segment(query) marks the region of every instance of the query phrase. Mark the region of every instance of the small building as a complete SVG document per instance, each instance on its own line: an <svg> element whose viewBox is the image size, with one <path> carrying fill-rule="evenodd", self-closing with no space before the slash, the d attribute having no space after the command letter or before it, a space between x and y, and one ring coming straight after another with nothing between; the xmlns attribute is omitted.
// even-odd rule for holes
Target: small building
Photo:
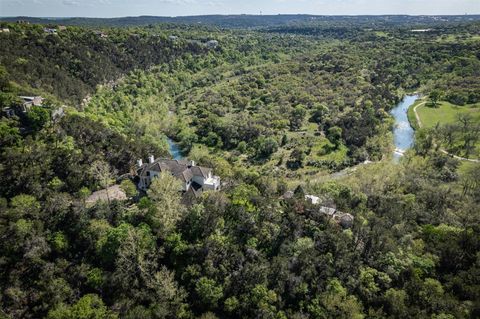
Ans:
<svg viewBox="0 0 480 319"><path fill-rule="evenodd" d="M169 35L169 40L174 41L178 39L178 36L171 35L170 37Z"/></svg>
<svg viewBox="0 0 480 319"><path fill-rule="evenodd" d="M21 111L24 112L24 113L29 111L32 106L42 106L44 100L45 99L40 96L20 96L18 97L22 100Z"/></svg>
<svg viewBox="0 0 480 319"><path fill-rule="evenodd" d="M421 33L430 32L434 30L432 29L428 28L430 29L417 29L409 30L412 32L417 33Z"/></svg>
<svg viewBox="0 0 480 319"><path fill-rule="evenodd" d="M44 32L48 34L57 34L57 29L53 28L44 28Z"/></svg>
<svg viewBox="0 0 480 319"><path fill-rule="evenodd" d="M319 211L321 213L327 216L333 220L338 224L344 228L352 228L354 219L353 215L339 211L332 207L320 206Z"/></svg>
<svg viewBox="0 0 480 319"><path fill-rule="evenodd" d="M321 200L319 197L312 195L305 195L305 200L307 201L316 207L318 207L318 212L326 216L330 219L334 221L342 227L345 228L352 228L354 220L354 216L348 213L345 213L336 209L336 207L326 206L321 205Z"/></svg>
<svg viewBox="0 0 480 319"><path fill-rule="evenodd" d="M60 25L59 27L58 25L58 30L61 31L63 31L67 29L67 27L62 25Z"/></svg>
<svg viewBox="0 0 480 319"><path fill-rule="evenodd" d="M2 28L0 31L0 33L9 33L10 31L10 29L8 28Z"/></svg>
<svg viewBox="0 0 480 319"><path fill-rule="evenodd" d="M311 203L311 204L315 205L320 203L320 198L316 196L310 195L305 195L305 199Z"/></svg>
<svg viewBox="0 0 480 319"><path fill-rule="evenodd" d="M197 197L204 191L211 190L216 191L220 189L220 177L212 174L212 169L196 165L194 161L184 160L178 160L162 158L155 159L153 155L149 157L149 163L143 163L142 159L137 162L137 174L139 178L138 187L140 189L146 191L154 178L159 176L161 172L168 172L181 181L182 185L180 190L184 193L190 193Z"/></svg>
<svg viewBox="0 0 480 319"><path fill-rule="evenodd" d="M94 31L94 34L100 37L101 38L108 38L108 35L102 31Z"/></svg>
<svg viewBox="0 0 480 319"><path fill-rule="evenodd" d="M213 49L217 48L219 43L218 42L217 40L210 40L206 42L206 46L211 49Z"/></svg>
<svg viewBox="0 0 480 319"><path fill-rule="evenodd" d="M330 217L332 217L334 216L336 212L336 208L324 206L320 206L319 208L319 212Z"/></svg>

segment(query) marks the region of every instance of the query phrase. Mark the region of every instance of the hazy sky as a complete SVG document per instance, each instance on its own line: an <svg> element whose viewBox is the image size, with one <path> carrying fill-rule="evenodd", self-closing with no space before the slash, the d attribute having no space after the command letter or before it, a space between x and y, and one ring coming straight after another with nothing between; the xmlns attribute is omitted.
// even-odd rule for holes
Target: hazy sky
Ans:
<svg viewBox="0 0 480 319"><path fill-rule="evenodd" d="M300 13L334 15L377 14L411 14L415 15L424 14L480 14L480 0L0 0L0 16L15 16L19 15L53 17L68 16L109 17L146 15L167 16L214 14L257 14Z"/></svg>

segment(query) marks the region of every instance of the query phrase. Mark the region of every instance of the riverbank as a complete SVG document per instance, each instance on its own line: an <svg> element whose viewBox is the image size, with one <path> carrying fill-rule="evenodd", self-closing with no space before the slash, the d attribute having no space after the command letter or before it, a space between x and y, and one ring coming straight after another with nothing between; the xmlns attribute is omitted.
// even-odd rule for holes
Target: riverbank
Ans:
<svg viewBox="0 0 480 319"><path fill-rule="evenodd" d="M426 103L422 98L416 100L415 103L410 106L407 112L407 114L408 120L411 126L414 130L417 130L421 128L421 123L418 118L418 114L416 114L416 109L417 107Z"/></svg>
<svg viewBox="0 0 480 319"><path fill-rule="evenodd" d="M409 149L413 146L414 140L414 130L410 123L408 116L408 111L411 106L416 102L419 96L416 94L412 95L406 95L389 113L394 117L395 123L393 130L394 143L395 149L394 154L394 158L397 159L405 153Z"/></svg>

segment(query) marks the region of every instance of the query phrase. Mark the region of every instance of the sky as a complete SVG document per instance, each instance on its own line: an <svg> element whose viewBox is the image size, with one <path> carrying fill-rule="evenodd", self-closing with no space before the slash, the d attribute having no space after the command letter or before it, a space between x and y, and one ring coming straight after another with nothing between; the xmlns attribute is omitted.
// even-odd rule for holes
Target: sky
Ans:
<svg viewBox="0 0 480 319"><path fill-rule="evenodd" d="M299 13L325 15L402 14L420 15L461 14L480 14L480 0L0 0L0 16L68 17L113 17L146 15L165 16L174 16L216 14L293 14Z"/></svg>

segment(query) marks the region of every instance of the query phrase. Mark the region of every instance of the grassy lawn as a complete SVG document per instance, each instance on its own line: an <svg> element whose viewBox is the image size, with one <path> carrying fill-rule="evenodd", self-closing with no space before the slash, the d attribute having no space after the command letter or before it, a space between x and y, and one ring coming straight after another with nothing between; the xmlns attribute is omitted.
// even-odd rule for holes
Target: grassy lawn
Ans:
<svg viewBox="0 0 480 319"><path fill-rule="evenodd" d="M423 127L431 128L436 126L438 124L442 125L449 124L458 123L458 116L461 114L469 114L477 124L480 124L480 103L462 106L458 106L442 100L437 108L431 107L426 104L419 105L416 109ZM477 142L475 149L471 154L463 154L461 142L457 141L446 151L461 156L472 158L478 158L480 154L480 142ZM409 119L414 125L411 125L417 130L418 125L415 119L415 115L413 110L415 105L409 109L408 115Z"/></svg>
<svg viewBox="0 0 480 319"><path fill-rule="evenodd" d="M434 127L438 123L443 124L452 123L456 123L458 114L470 114L476 121L480 122L480 104L469 105L463 106L457 106L452 104L448 102L440 102L438 108L429 107L424 104L417 108L417 112L419 116L424 127ZM409 117L415 118L412 107L409 111Z"/></svg>

